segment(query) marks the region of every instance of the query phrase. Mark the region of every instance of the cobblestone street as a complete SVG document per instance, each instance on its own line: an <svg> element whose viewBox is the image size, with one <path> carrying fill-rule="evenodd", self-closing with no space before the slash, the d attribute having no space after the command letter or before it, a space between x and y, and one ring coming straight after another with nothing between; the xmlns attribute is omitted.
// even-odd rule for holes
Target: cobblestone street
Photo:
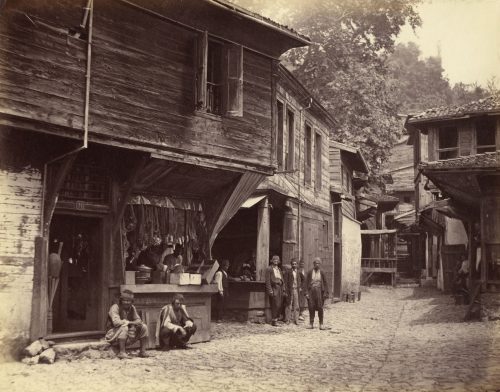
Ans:
<svg viewBox="0 0 500 392"><path fill-rule="evenodd" d="M329 305L326 311L327 325L333 329L327 331L307 330L304 325L285 325L278 327L246 323L213 324L213 340L208 343L193 345L191 350L164 352L150 351L151 357L146 359L136 358L122 361L115 359L84 358L71 361L59 361L52 365L29 366L19 363L8 363L0 367L0 389L6 391L97 391L120 390L155 391L265 391L277 390L302 391L500 391L500 322L484 322L464 323L460 322L465 310L465 306L454 306L451 297L439 293L434 289L373 287L362 293L361 302Z"/></svg>

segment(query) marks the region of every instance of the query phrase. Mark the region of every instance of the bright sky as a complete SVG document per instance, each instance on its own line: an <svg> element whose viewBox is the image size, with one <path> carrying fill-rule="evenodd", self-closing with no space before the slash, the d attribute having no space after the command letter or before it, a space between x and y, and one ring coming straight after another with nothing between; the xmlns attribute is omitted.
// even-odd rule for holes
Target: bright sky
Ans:
<svg viewBox="0 0 500 392"><path fill-rule="evenodd" d="M422 27L413 32L411 28L405 28L400 35L398 42L414 41L418 44L424 57L438 55L438 47L441 48L442 65L448 78L452 84L459 82L470 83L477 82L481 85L486 86L486 81L494 75L496 79L496 85L500 88L500 0L425 0L419 5L418 11L422 19Z"/></svg>

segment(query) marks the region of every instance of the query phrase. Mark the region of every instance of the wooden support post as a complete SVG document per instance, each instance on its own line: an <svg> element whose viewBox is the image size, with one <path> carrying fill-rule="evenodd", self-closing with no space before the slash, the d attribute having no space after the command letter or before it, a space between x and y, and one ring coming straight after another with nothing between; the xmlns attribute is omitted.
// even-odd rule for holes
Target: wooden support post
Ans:
<svg viewBox="0 0 500 392"><path fill-rule="evenodd" d="M269 262L270 229L269 206L268 198L267 197L259 203L258 208L257 235L256 258L256 274L257 280L262 281L264 280L264 274Z"/></svg>
<svg viewBox="0 0 500 392"><path fill-rule="evenodd" d="M48 292L48 268L47 264L48 246L48 238L38 236L35 239L35 249L34 270L31 313L30 334L30 340L35 340L46 335L47 331Z"/></svg>

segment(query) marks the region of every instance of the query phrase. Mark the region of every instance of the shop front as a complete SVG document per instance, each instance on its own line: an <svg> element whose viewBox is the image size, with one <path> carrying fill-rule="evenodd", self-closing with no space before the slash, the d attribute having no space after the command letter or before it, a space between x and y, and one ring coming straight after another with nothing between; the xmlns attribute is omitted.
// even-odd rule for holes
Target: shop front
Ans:
<svg viewBox="0 0 500 392"><path fill-rule="evenodd" d="M183 294L190 314L198 325L198 331L193 342L210 340L211 298L217 290L210 280L218 265L212 259L211 248L217 234L261 181L263 174L225 170L186 164L98 145L91 145L87 150L80 152L71 164L60 187L48 228L48 253L46 268L47 310L41 309L41 315L46 321L46 331L39 335L54 338L103 335L109 308L123 290L128 289L136 294L136 306L149 328L151 339L149 347L154 347L156 324L160 309L171 301L175 293ZM182 272L200 276L191 282L181 282L173 278ZM50 168L50 176L55 177L60 167ZM142 271L148 271L145 278Z"/></svg>

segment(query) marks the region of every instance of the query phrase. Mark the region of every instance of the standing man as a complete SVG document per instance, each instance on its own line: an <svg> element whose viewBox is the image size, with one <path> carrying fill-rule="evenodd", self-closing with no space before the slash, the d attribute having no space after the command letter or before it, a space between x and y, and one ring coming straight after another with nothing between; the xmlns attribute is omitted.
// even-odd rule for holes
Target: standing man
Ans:
<svg viewBox="0 0 500 392"><path fill-rule="evenodd" d="M328 288L325 274L320 270L321 260L318 256L313 260L313 269L308 272L306 277L304 291L305 289L305 296L308 302L309 313L310 317L310 325L307 329L313 329L313 326L316 310L318 313L319 322L320 326L320 330L324 330L329 329L323 326L323 318L324 314L323 309L324 300L328 298Z"/></svg>
<svg viewBox="0 0 500 392"><path fill-rule="evenodd" d="M215 274L214 281L217 285L218 289L215 300L215 318L217 323L221 322L224 316L225 304L225 298L227 298L228 292L228 276L227 272L230 264L228 259L223 259L221 267Z"/></svg>
<svg viewBox="0 0 500 392"><path fill-rule="evenodd" d="M299 318L297 318L301 321L304 321L303 311L307 308L307 302L305 297L305 293L303 289L303 284L305 281L305 276L304 261L301 259L299 263L298 271L301 278L301 283L299 295L299 307L300 305L299 314Z"/></svg>
<svg viewBox="0 0 500 392"><path fill-rule="evenodd" d="M142 321L135 308L132 304L134 297L133 293L129 290L124 290L121 294L119 304L113 304L110 309L108 315L107 328L107 332L105 336L105 340L112 345L118 345L119 349L118 358L125 359L129 358L125 350L127 346L134 344L138 340L140 340L140 348L139 357L149 357L145 351L148 338L148 331L147 327Z"/></svg>
<svg viewBox="0 0 500 392"><path fill-rule="evenodd" d="M279 256L273 255L271 260L271 264L266 270L265 279L266 287L266 291L269 297L270 303L271 304L272 318L271 325L277 326L277 321L281 310L284 287L283 277L278 265L280 260Z"/></svg>
<svg viewBox="0 0 500 392"><path fill-rule="evenodd" d="M291 269L288 269L285 273L285 287L287 291L288 304L287 307L287 321L291 317L293 321L296 325L298 324L299 312L300 307L299 304L299 296L302 291L302 287L303 281L301 275L298 270L298 264L294 257L291 261Z"/></svg>

